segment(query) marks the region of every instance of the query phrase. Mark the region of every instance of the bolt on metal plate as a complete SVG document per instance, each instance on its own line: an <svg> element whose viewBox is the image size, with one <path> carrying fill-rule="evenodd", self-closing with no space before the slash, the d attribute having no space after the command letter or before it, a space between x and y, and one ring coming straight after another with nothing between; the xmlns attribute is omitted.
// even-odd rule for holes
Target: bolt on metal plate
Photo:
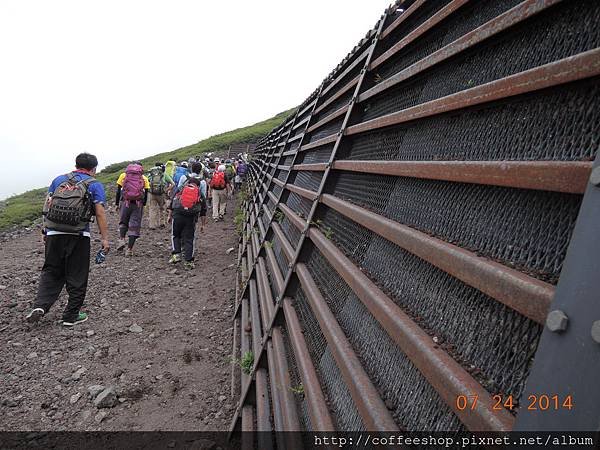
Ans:
<svg viewBox="0 0 600 450"><path fill-rule="evenodd" d="M592 325L591 332L592 339L597 343L600 344L600 320L596 320Z"/></svg>
<svg viewBox="0 0 600 450"><path fill-rule="evenodd" d="M557 332L566 331L568 324L568 317L563 311L559 310L554 310L549 313L546 320L546 325L549 330L553 332Z"/></svg>

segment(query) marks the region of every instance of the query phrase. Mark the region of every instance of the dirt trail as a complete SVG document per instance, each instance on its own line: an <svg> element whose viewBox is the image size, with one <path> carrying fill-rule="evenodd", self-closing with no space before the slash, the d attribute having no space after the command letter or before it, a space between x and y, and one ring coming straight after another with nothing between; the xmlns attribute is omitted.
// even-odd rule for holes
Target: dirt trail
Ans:
<svg viewBox="0 0 600 450"><path fill-rule="evenodd" d="M90 320L69 330L58 324L66 299L65 292L39 324L31 325L22 322L35 294L43 259L43 248L39 229L1 236L0 286L0 430L226 430L234 410L234 402L230 396L231 319L234 292L236 251L226 254L229 247L237 248L233 222L234 204L230 202L225 222L210 223L203 233L197 233L196 268L187 273L179 263L176 272L167 262L170 250L169 229L148 230L145 217L143 235L136 245L135 257L127 259L113 248L104 265L92 264L88 293L83 311L89 312ZM115 407L98 409L89 398L88 389L92 385L115 386L119 400ZM116 244L117 215L109 213L112 246ZM101 245L93 241L92 250L94 254ZM132 328L136 323L143 331Z"/></svg>

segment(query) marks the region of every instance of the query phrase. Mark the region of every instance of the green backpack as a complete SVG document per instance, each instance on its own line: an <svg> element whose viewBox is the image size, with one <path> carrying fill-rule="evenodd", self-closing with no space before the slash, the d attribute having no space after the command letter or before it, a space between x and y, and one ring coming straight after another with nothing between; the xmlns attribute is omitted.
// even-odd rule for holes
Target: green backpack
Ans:
<svg viewBox="0 0 600 450"><path fill-rule="evenodd" d="M151 169L149 176L150 188L150 193L156 195L160 195L164 194L165 190L165 186L164 177L162 170L158 167Z"/></svg>

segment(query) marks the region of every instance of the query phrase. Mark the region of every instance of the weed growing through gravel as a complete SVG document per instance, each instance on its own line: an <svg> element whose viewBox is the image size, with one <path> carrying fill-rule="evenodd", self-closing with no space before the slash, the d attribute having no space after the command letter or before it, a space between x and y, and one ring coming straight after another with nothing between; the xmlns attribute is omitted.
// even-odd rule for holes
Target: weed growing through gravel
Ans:
<svg viewBox="0 0 600 450"><path fill-rule="evenodd" d="M290 390L295 394L300 395L304 395L305 391L304 392L304 387L302 383L298 384L300 385L294 386L290 386Z"/></svg>

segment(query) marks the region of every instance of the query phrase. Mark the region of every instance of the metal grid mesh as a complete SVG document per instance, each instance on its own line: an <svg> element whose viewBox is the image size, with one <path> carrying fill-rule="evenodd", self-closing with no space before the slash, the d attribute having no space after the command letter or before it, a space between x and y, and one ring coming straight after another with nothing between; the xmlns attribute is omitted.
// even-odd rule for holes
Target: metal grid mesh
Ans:
<svg viewBox="0 0 600 450"><path fill-rule="evenodd" d="M376 75L383 80L431 54L437 50L518 4L522 0L480 0L468 3L440 24L429 31L423 36L409 44L376 69Z"/></svg>
<svg viewBox="0 0 600 450"><path fill-rule="evenodd" d="M337 422L337 429L341 431L361 431L365 429L351 396L343 380L342 376L328 347L325 338L301 288L298 288L294 294L294 305L300 321L309 352L321 382L321 386L335 421Z"/></svg>
<svg viewBox="0 0 600 450"><path fill-rule="evenodd" d="M294 392L294 397L302 430L313 430L310 418L309 411L306 399L300 388L303 386L295 356L288 334L286 326L282 325L280 328L282 334L285 351L289 369L290 379L291 386L288 387ZM307 447L308 442L305 442L305 447Z"/></svg>
<svg viewBox="0 0 600 450"><path fill-rule="evenodd" d="M288 262L284 252L281 247L281 244L276 236L274 236L272 242L272 248L275 255L278 266L284 278L287 274L288 268Z"/></svg>
<svg viewBox="0 0 600 450"><path fill-rule="evenodd" d="M355 351L368 375L378 390L383 400L391 406L392 413L400 428L418 431L460 430L462 426L457 418L411 362L400 350L385 331L341 278L317 250L313 250L307 262L307 266L325 299Z"/></svg>
<svg viewBox="0 0 600 450"><path fill-rule="evenodd" d="M492 393L512 394L516 400L520 397L529 373L529 366L535 352L541 331L541 326L453 277L357 224L330 209L326 209L322 226L332 229L332 238L338 247L377 283L379 287L390 295L396 303L433 337L437 337L441 346L470 372ZM363 256L358 258L355 253L356 243L351 237L358 235L371 242Z"/></svg>
<svg viewBox="0 0 600 450"><path fill-rule="evenodd" d="M600 110L597 106L600 102L600 78L595 78L586 82L575 83L485 106L481 108L440 115L384 130L379 130L358 135L343 153L340 159L398 160L592 160L600 146Z"/></svg>
<svg viewBox="0 0 600 450"><path fill-rule="evenodd" d="M280 169L278 169L274 177L281 181L285 181L288 175L288 171Z"/></svg>
<svg viewBox="0 0 600 450"><path fill-rule="evenodd" d="M280 164L283 165L289 166L292 162L294 159L294 155L287 155L289 156L282 157Z"/></svg>
<svg viewBox="0 0 600 450"><path fill-rule="evenodd" d="M298 244L300 240L301 235L299 230L289 221L287 217L284 217L280 223L281 228L285 236L294 249L296 249Z"/></svg>
<svg viewBox="0 0 600 450"><path fill-rule="evenodd" d="M321 182L323 172L305 171L298 171L296 177L294 181L294 185L313 191L317 192Z"/></svg>
<svg viewBox="0 0 600 450"><path fill-rule="evenodd" d="M288 147L290 147L286 150L290 150L295 151L299 146L300 142L302 139L300 138L288 144Z"/></svg>
<svg viewBox="0 0 600 450"><path fill-rule="evenodd" d="M359 62L352 70L337 83L335 87L334 87L328 92L323 96L319 103L321 104L329 99L333 95L342 87L355 77L360 73L364 66L363 62ZM359 56L365 50L363 49L356 52L356 56ZM341 71L345 70L343 67Z"/></svg>
<svg viewBox="0 0 600 450"><path fill-rule="evenodd" d="M342 123L344 118L341 117L337 119L326 124L310 134L310 139L306 142L314 142L320 139L336 134L340 131Z"/></svg>
<svg viewBox="0 0 600 450"><path fill-rule="evenodd" d="M298 164L303 163L303 164L316 163L328 162L332 152L334 144L328 144L328 145L320 147L314 150L311 150L300 153L298 157L301 162L298 162Z"/></svg>
<svg viewBox="0 0 600 450"><path fill-rule="evenodd" d="M309 214L310 210L312 206L312 202L305 198L304 198L291 191L286 202L287 206L303 218L307 218Z"/></svg>
<svg viewBox="0 0 600 450"><path fill-rule="evenodd" d="M272 183L270 188L273 193L278 197L279 197L282 191L282 188L274 183Z"/></svg>
<svg viewBox="0 0 600 450"><path fill-rule="evenodd" d="M582 0L574 2L564 2L560 5L543 12L504 33L438 65L413 79L395 86L381 94L370 99L362 106L363 120L367 120L400 110L498 79L595 48L600 46L600 3L595 0Z"/></svg>
<svg viewBox="0 0 600 450"><path fill-rule="evenodd" d="M337 196L401 223L508 265L545 281L557 283L581 202L581 196L569 194L407 178L348 173L336 173L336 191Z"/></svg>
<svg viewBox="0 0 600 450"><path fill-rule="evenodd" d="M330 114L347 105L351 99L355 90L353 88L349 90L339 98L325 108L317 114L313 120L313 123L316 123ZM340 88L344 86L340 85Z"/></svg>

